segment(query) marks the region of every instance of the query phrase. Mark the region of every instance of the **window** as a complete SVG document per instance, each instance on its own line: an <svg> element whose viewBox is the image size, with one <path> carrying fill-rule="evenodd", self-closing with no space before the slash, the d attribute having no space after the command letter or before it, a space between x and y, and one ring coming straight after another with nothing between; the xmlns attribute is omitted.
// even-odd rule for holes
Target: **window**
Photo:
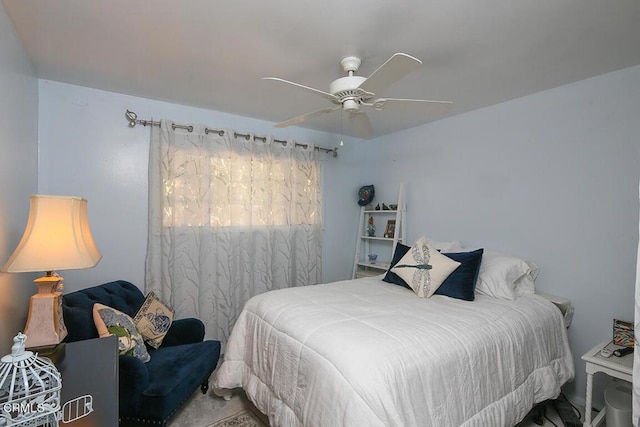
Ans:
<svg viewBox="0 0 640 427"><path fill-rule="evenodd" d="M175 174L164 179L164 196L169 200L164 209L163 222L165 227L239 227L320 224L320 217L318 208L319 186L319 167L300 162L290 157L266 159L256 159L249 155L233 154L233 158L211 157L204 162L199 151L182 149L174 153L173 158Z"/></svg>

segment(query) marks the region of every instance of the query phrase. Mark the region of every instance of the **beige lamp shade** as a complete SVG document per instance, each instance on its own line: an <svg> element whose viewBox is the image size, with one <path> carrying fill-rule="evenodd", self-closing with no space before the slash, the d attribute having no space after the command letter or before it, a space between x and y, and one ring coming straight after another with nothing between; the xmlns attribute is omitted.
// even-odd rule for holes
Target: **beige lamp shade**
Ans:
<svg viewBox="0 0 640 427"><path fill-rule="evenodd" d="M18 246L3 268L3 272L24 272L81 269L93 267L99 262L102 256L94 241L89 225L87 209L87 200L79 197L42 195L31 195L30 200L30 211L27 225L23 236Z"/></svg>

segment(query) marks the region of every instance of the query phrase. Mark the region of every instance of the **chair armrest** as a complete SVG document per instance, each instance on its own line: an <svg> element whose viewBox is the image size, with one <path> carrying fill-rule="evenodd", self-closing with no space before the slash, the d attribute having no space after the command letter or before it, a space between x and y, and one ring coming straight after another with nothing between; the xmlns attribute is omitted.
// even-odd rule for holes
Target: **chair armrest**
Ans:
<svg viewBox="0 0 640 427"><path fill-rule="evenodd" d="M186 318L173 321L169 329L162 342L162 347L193 343L202 342L204 338L205 330L203 322L195 318Z"/></svg>
<svg viewBox="0 0 640 427"><path fill-rule="evenodd" d="M119 355L119 392L120 414L131 414L139 405L139 401L142 396L143 391L149 386L149 374L146 365L136 357L124 355Z"/></svg>

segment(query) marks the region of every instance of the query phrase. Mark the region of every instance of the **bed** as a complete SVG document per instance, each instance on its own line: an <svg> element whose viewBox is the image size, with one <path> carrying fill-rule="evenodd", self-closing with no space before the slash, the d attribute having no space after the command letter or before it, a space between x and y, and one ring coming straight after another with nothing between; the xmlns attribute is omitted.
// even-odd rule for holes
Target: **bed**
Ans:
<svg viewBox="0 0 640 427"><path fill-rule="evenodd" d="M535 404L558 396L562 385L574 377L574 367L562 314L556 306L533 291L538 267L528 260L485 249L464 249L457 242L439 243L422 237L411 247L397 244L390 268L385 275L275 291L256 296L247 302L229 338L223 362L214 375L214 388L219 395L226 395L241 386L258 409L268 416L271 426L506 426L512 426L520 422Z"/></svg>
<svg viewBox="0 0 640 427"><path fill-rule="evenodd" d="M241 313L227 344L223 362L215 374L214 384L219 395L241 386L259 410L268 415L271 426L512 426L521 420L536 403L558 396L561 386L575 375L562 314L552 303L534 294L523 295L513 301L478 294L472 302L439 295L420 299L408 289L385 282L378 276L334 283L273 291L252 298Z"/></svg>

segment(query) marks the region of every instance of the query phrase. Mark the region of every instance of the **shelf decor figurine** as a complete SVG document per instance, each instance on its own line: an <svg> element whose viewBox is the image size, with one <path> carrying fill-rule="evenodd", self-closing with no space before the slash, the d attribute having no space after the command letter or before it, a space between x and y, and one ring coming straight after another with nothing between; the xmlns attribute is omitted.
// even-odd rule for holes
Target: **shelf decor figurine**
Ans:
<svg viewBox="0 0 640 427"><path fill-rule="evenodd" d="M367 231L367 235L370 237L375 237L375 233L376 229L374 223L374 219L371 215L368 220Z"/></svg>

